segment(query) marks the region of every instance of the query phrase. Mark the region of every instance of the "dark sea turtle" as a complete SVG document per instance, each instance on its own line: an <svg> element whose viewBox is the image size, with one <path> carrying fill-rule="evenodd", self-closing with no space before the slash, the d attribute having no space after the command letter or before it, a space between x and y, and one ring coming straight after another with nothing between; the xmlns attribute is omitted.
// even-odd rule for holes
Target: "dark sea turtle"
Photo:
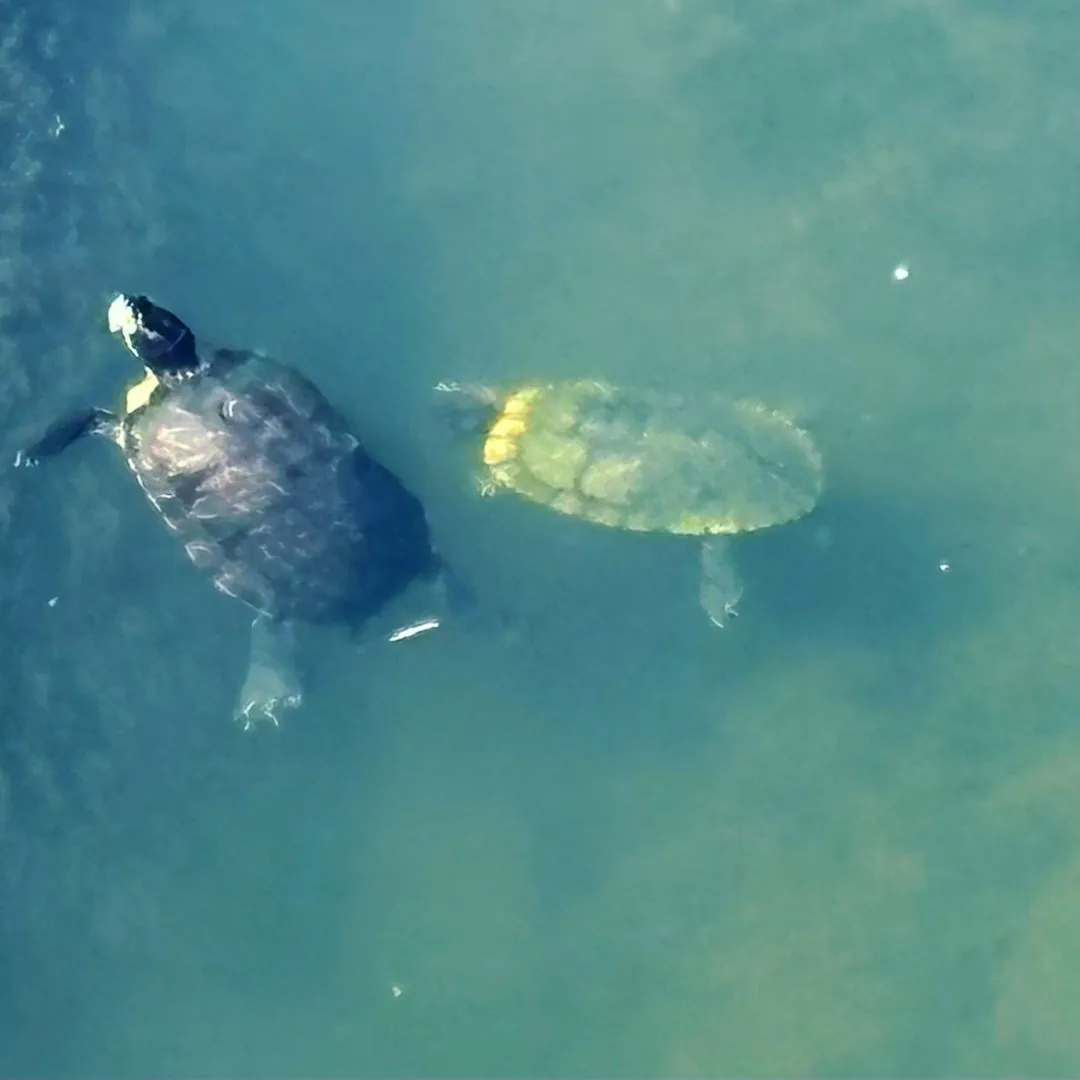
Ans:
<svg viewBox="0 0 1080 1080"><path fill-rule="evenodd" d="M142 489L167 525L179 536L192 563L209 574L218 589L254 609L250 670L235 711L246 728L263 718L276 723L282 711L300 703L301 689L295 658L295 622L359 626L416 579L440 572L422 505L394 475L367 454L346 423L311 382L288 365L252 351L197 349L193 333L178 317L143 296L120 295L108 307L109 328L145 366L144 378L128 390L120 415L97 407L58 419L38 443L17 455L16 464L28 467L57 454L85 435L105 435L120 446Z"/></svg>
<svg viewBox="0 0 1080 1080"><path fill-rule="evenodd" d="M508 393L444 382L438 389L464 394L463 401L484 410L481 490L488 495L506 489L560 512L612 528L701 536L701 605L713 623L722 627L735 611L743 586L730 558L725 537L792 521L807 514L819 499L823 484L822 460L809 435L784 414L756 401L709 396L689 400L648 391L624 389L598 381L579 380L520 387Z"/></svg>

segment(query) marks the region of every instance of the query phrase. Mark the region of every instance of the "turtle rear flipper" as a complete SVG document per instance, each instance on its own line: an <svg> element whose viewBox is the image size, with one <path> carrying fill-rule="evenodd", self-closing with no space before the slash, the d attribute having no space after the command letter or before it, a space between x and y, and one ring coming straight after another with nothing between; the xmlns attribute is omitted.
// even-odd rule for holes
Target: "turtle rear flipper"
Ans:
<svg viewBox="0 0 1080 1080"><path fill-rule="evenodd" d="M265 720L278 727L284 712L300 705L302 698L302 687L298 667L295 627L291 622L275 620L261 614L253 620L251 634L251 656L248 673L238 701L235 716L245 730L249 730Z"/></svg>
<svg viewBox="0 0 1080 1080"><path fill-rule="evenodd" d="M737 606L743 591L743 584L734 564L730 551L730 543L726 537L714 536L703 540L701 546L701 569L699 597L702 608L712 624L721 628L728 624L737 613Z"/></svg>
<svg viewBox="0 0 1080 1080"><path fill-rule="evenodd" d="M463 617L474 611L478 604L477 595L471 584L467 581L440 555L436 554L432 579L442 607L452 617Z"/></svg>
<svg viewBox="0 0 1080 1080"><path fill-rule="evenodd" d="M506 645L515 645L530 635L530 631L520 612L510 612L485 600L481 600L469 581L464 578L440 557L438 574L435 579L435 586L450 620L465 628L467 632L498 641Z"/></svg>
<svg viewBox="0 0 1080 1080"><path fill-rule="evenodd" d="M406 624L398 627L388 635L387 640L393 643L403 641L446 625L461 627L467 633L512 644L521 640L525 635L525 628L520 617L511 615L480 600L470 582L457 573L442 557L437 555L428 584L431 594L421 613Z"/></svg>

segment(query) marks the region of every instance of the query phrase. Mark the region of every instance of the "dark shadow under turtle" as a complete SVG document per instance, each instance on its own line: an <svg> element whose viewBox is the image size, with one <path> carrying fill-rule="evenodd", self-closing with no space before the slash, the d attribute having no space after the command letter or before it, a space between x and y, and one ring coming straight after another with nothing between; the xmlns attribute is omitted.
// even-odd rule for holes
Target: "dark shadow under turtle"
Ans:
<svg viewBox="0 0 1080 1080"><path fill-rule="evenodd" d="M371 457L318 389L289 365L250 351L197 348L194 334L178 317L143 296L120 296L108 308L109 328L145 366L144 378L129 389L120 414L96 407L59 418L36 444L18 454L15 465L32 466L88 435L104 435L118 444L151 504L180 539L192 563L210 575L216 588L253 608L251 662L235 713L247 729L262 718L277 723L282 711L300 703L302 690L296 664L295 624L342 624L357 629L418 578L440 578L445 568L433 548L423 505L392 473ZM398 636L439 625L434 617L417 624Z"/></svg>

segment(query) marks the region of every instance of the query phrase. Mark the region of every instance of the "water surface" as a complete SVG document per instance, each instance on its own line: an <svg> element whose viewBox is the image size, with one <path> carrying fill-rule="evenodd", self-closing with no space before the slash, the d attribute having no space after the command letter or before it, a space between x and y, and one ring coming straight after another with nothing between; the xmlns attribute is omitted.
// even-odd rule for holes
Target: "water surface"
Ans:
<svg viewBox="0 0 1080 1080"><path fill-rule="evenodd" d="M74 401L108 401L132 371L102 328L104 303L116 289L148 290L210 337L295 359L353 419L377 454L426 500L438 544L491 611L514 613L519 637L455 626L400 646L312 636L309 704L285 730L244 737L227 720L246 657L246 616L189 568L107 446L84 446L40 474L3 481L3 742L4 1071L26 1075L519 1076L1063 1075L1079 1069L1080 738L1075 733L1080 576L1074 429L1079 406L1076 221L1078 15L1052 4L903 0L877 4L663 0L281 3L122 5L93 22L53 0L0 45L6 130L23 132L24 157L3 159L3 453ZM696 609L696 555L687 541L599 530L508 499L477 498L469 454L439 423L431 386L445 377L514 383L588 375L680 392L750 394L794 411L812 430L827 461L827 497L808 520L738 545L746 591L737 623L717 634Z"/></svg>

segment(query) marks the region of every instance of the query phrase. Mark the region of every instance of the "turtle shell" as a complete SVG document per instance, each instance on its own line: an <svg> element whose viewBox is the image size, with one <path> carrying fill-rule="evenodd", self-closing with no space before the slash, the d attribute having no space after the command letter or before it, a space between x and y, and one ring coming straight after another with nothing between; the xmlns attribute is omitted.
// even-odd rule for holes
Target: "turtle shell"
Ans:
<svg viewBox="0 0 1080 1080"><path fill-rule="evenodd" d="M760 529L799 518L812 510L823 488L822 460L811 439L786 416L757 402L719 397L688 401L647 391L626 390L595 381L574 381L523 388L509 395L487 433L483 453L491 486L508 488L533 501L609 527L683 534L732 534Z"/></svg>
<svg viewBox="0 0 1080 1080"><path fill-rule="evenodd" d="M130 466L151 503L183 543L191 562L211 575L217 588L267 615L319 622L349 620L374 612L412 576L429 568L432 557L425 515L419 502L387 471L365 453L343 419L311 383L292 368L258 353L218 352L206 370L166 388L151 375L129 391L119 439Z"/></svg>

